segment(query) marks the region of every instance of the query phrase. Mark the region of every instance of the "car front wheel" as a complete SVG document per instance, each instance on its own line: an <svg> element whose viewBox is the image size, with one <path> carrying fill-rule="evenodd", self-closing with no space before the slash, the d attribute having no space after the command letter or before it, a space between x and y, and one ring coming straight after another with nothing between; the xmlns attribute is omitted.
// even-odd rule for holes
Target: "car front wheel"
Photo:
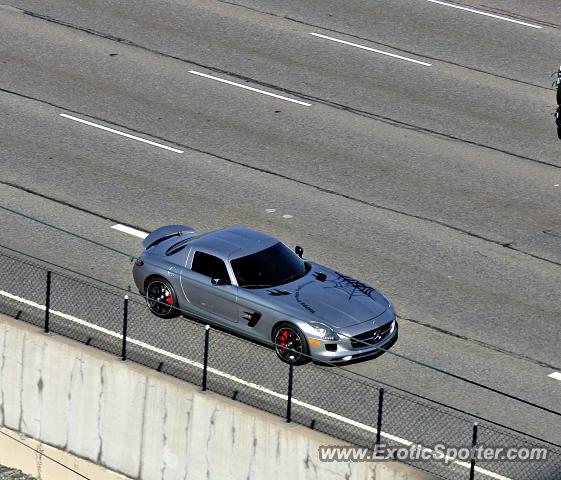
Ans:
<svg viewBox="0 0 561 480"><path fill-rule="evenodd" d="M311 360L306 338L302 332L294 325L287 322L283 322L276 326L273 332L273 336L274 347L278 357L284 362L296 365L301 365L307 363Z"/></svg>

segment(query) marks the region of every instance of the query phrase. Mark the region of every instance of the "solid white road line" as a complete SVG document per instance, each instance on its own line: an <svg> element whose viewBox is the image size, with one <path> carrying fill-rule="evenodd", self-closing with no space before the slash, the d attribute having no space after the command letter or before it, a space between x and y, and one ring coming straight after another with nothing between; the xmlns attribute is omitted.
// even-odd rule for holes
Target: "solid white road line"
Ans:
<svg viewBox="0 0 561 480"><path fill-rule="evenodd" d="M58 114L62 117L81 123L109 132L132 139L154 146L168 150L177 153L184 153L184 151L142 138L123 132L107 127L85 120L70 115L64 114Z"/></svg>
<svg viewBox="0 0 561 480"><path fill-rule="evenodd" d="M548 377L561 381L561 373L559 372L554 372L550 374L549 373Z"/></svg>
<svg viewBox="0 0 561 480"><path fill-rule="evenodd" d="M342 422L372 433L378 433L376 428L328 411L324 409L294 398L291 400L294 404L328 417L333 418ZM283 400L287 400L288 395L276 392L270 389L254 383L248 382L233 375L208 366L208 372L228 379L234 382ZM127 336L127 342L199 369L203 369L203 364L172 353ZM54 310L50 310L50 314L73 322L100 332L112 337L122 340L122 334L99 326L73 316ZM0 290L0 295L38 309L43 311L47 310L45 306L2 290ZM388 439L400 444L409 447L415 443L386 432L380 432L381 437ZM480 473L498 480L511 480L511 479L477 466L476 465L475 470ZM449 459L452 463L470 469L470 463L457 460ZM423 450L432 452L431 449L424 447Z"/></svg>
<svg viewBox="0 0 561 480"><path fill-rule="evenodd" d="M429 2L458 9L486 16L505 21L526 26L537 29L542 29L543 27L541 26L525 22L511 18L482 11L446 2L439 0L427 0Z"/></svg>
<svg viewBox="0 0 561 480"><path fill-rule="evenodd" d="M325 39L340 43L362 49L370 51L384 55L396 58L410 62L426 66L431 66L431 64L410 58L376 49L362 45L346 41L332 37L313 32L310 32L310 36L311 35Z"/></svg>
<svg viewBox="0 0 561 480"><path fill-rule="evenodd" d="M237 83L227 80L206 74L199 72L191 70L190 73L197 75L230 85L236 86L240 88L252 91L269 96L277 98L308 107L312 105L311 104L279 95L258 89Z"/></svg>
<svg viewBox="0 0 561 480"><path fill-rule="evenodd" d="M120 224L116 224L111 227L113 229L132 235L143 239L147 237L148 233L129 227L125 225Z"/></svg>

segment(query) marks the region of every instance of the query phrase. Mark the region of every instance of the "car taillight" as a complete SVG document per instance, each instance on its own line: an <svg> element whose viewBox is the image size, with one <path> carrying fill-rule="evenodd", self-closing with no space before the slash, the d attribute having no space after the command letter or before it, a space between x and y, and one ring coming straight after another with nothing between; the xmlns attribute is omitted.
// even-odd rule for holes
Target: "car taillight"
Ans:
<svg viewBox="0 0 561 480"><path fill-rule="evenodd" d="M135 258L135 265L139 266L143 266L144 264L144 263L141 259L137 258L136 260Z"/></svg>

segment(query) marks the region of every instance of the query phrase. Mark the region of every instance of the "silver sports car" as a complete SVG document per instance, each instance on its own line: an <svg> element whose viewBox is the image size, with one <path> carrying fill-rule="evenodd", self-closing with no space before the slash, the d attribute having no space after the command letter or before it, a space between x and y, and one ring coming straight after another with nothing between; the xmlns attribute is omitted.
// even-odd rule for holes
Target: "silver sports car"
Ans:
<svg viewBox="0 0 561 480"><path fill-rule="evenodd" d="M344 363L374 356L391 347L397 339L398 329L394 309L386 297L376 289L350 277L321 265L302 258L303 248L297 247L293 251L276 238L251 229L238 227L203 233L183 225L170 225L155 230L143 240L144 251L136 260L133 269L134 280L140 293L145 296L148 307L153 314L162 318L172 318L181 314L194 317L233 331L240 335L273 345L281 360L300 364L310 360L332 363Z"/></svg>

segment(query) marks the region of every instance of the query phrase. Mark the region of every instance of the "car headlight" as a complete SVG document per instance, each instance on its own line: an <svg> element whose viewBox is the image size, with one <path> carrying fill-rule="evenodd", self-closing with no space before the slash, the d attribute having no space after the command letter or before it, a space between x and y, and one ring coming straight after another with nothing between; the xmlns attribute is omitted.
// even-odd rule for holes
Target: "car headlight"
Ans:
<svg viewBox="0 0 561 480"><path fill-rule="evenodd" d="M329 327L322 323L312 321L308 323L313 327L316 332L318 336L325 340L332 341L339 340L339 336Z"/></svg>
<svg viewBox="0 0 561 480"><path fill-rule="evenodd" d="M391 328L390 331L390 335L395 329L396 325L396 321L395 318L392 322Z"/></svg>

